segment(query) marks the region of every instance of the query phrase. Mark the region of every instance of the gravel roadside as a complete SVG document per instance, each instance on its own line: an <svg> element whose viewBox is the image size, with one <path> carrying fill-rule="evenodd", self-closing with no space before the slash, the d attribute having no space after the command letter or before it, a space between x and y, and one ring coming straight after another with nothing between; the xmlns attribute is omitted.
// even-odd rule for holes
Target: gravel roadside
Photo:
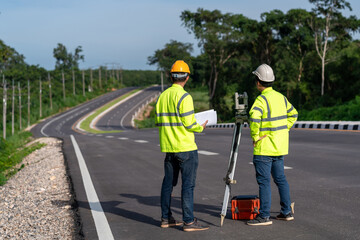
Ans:
<svg viewBox="0 0 360 240"><path fill-rule="evenodd" d="M64 158L62 152L62 141L54 138L42 138L34 140L47 145L25 157L22 163L26 166L7 182L4 186L0 186L0 239L81 239L79 232L79 226L76 213L73 208L74 202L69 179L67 176Z"/></svg>

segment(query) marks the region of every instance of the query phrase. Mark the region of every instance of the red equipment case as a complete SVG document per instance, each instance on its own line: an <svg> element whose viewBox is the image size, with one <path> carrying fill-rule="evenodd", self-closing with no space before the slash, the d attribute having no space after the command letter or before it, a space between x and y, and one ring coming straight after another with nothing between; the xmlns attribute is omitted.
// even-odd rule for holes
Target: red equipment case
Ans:
<svg viewBox="0 0 360 240"><path fill-rule="evenodd" d="M256 218L257 214L259 214L260 205L260 201L258 197L255 195L240 195L232 198L231 203L231 205L232 219L237 220L250 220Z"/></svg>

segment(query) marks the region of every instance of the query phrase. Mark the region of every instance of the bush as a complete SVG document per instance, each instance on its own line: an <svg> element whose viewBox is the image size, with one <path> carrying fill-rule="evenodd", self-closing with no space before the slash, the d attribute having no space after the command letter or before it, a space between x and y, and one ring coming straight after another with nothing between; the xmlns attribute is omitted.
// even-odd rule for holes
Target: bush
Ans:
<svg viewBox="0 0 360 240"><path fill-rule="evenodd" d="M356 98L355 99L344 104L331 107L324 107L315 109L310 111L302 110L299 111L299 120L320 121L359 121L360 119L360 96L356 96Z"/></svg>
<svg viewBox="0 0 360 240"><path fill-rule="evenodd" d="M27 143L31 141L31 132L22 132L9 138L8 140L0 139L0 186L5 184L8 179L25 166L23 164L18 168L14 168L17 164L21 163L22 159L34 151L44 146L44 144L37 143L30 146L24 147Z"/></svg>

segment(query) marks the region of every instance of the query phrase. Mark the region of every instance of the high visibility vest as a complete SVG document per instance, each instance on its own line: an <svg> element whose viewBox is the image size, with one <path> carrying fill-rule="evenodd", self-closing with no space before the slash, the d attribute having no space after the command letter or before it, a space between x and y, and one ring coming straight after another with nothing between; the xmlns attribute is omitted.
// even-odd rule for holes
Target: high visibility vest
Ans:
<svg viewBox="0 0 360 240"><path fill-rule="evenodd" d="M266 137L256 143L254 150L254 155L279 156L288 154L289 144L289 130L297 120L298 114L297 110L292 105L285 96L269 87L263 90L259 96L256 99L250 110L250 122L251 136L253 141L257 141L261 136L268 135Z"/></svg>
<svg viewBox="0 0 360 240"><path fill-rule="evenodd" d="M166 89L158 98L155 109L156 111L156 126L158 126L159 130L160 147L162 152L183 152L197 150L197 146L195 142L194 132L203 132L203 127L197 123L194 114L193 98L183 88L183 87L177 84L173 84L170 88Z"/></svg>

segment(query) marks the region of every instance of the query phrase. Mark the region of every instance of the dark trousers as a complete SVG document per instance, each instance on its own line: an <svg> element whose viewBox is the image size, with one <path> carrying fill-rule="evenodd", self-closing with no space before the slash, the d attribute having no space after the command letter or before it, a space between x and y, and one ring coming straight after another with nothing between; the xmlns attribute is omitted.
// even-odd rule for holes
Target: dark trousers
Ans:
<svg viewBox="0 0 360 240"><path fill-rule="evenodd" d="M167 219L172 215L171 210L171 194L174 186L176 186L178 180L179 172L181 172L182 182L181 200L183 217L183 221L186 223L190 223L194 221L193 206L193 202L194 190L196 178L196 174L198 166L198 155L197 150L193 151L174 153L166 153L164 164L164 168L165 174L162 184L161 193L161 204L162 218Z"/></svg>

